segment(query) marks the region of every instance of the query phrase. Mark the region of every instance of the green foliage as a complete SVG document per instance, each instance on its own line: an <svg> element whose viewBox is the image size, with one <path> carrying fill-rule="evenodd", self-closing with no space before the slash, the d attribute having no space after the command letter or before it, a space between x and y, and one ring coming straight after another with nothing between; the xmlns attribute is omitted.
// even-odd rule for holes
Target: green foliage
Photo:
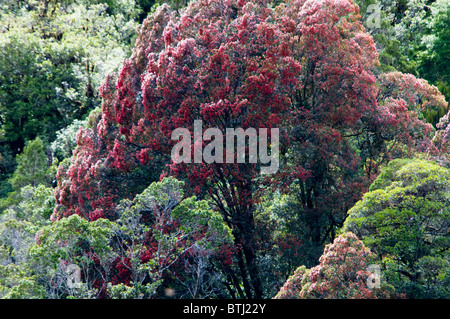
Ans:
<svg viewBox="0 0 450 319"><path fill-rule="evenodd" d="M151 282L144 285L139 283L134 283L130 286L126 285L122 283L115 285L108 284L108 293L111 299L138 299L147 298L150 296L154 296L158 287L161 284L161 280L157 280L152 282Z"/></svg>
<svg viewBox="0 0 450 319"><path fill-rule="evenodd" d="M214 249L221 244L225 243L231 239L231 231L225 224L221 215L216 211L210 209L208 202L204 200L199 200L194 196L183 199L183 194L184 182L178 180L172 177L168 177L159 182L153 183L134 199L132 206L130 207L131 211L145 211L149 210L156 213L156 223L161 223L165 219L169 218L177 221L180 227L176 230L185 234L184 236L202 231L204 227L208 227L203 237L197 244L204 246L209 249ZM162 239L166 234L163 232L155 235L158 240ZM211 242L211 236L218 236L214 237L219 242ZM129 209L124 212L129 212Z"/></svg>
<svg viewBox="0 0 450 319"><path fill-rule="evenodd" d="M193 197L183 198L183 183L172 178L165 178L161 182L153 183L133 200L123 200L117 209L121 217L114 222L103 219L98 219L90 222L77 215L72 215L49 224L36 217L39 213L47 215L46 210L38 206L52 206L45 195L49 191L40 185L35 191L36 196L29 199L28 211L8 209L8 222L0 225L0 246L4 248L5 259L23 268L30 267L33 271L33 279L39 289L44 290L46 298L98 298L107 293L110 298L151 298L157 294L157 290L165 281L177 283L187 294L197 298L214 292L215 288L206 285L197 290L192 288L209 276L203 267L209 267L212 256L218 253L221 246L231 242L231 232L218 213L211 210L207 202ZM78 288L70 287L67 283L69 276L67 270L69 265L76 265L81 268L82 280ZM16 244L19 230L27 236L27 244ZM124 275L129 279L126 283L118 282L117 266ZM172 270L178 263L185 264L187 268L175 270L181 275L172 275ZM13 293L10 289L4 288L5 295ZM26 291L16 284L15 289ZM192 271L202 269L202 274ZM201 259L202 265L194 264ZM22 190L31 191L31 186ZM98 281L104 282L99 288ZM188 266L188 261L196 267ZM154 254L146 255L153 250ZM221 284L217 280L214 285ZM21 256L20 262L16 256Z"/></svg>
<svg viewBox="0 0 450 319"><path fill-rule="evenodd" d="M26 251L29 245L34 239L35 233L42 227L48 224L50 215L54 206L53 189L40 185L36 187L28 186L21 189L21 194L22 199L19 204L8 208L0 217L0 240L1 246L9 252L9 257L14 261L21 262L25 260Z"/></svg>
<svg viewBox="0 0 450 319"><path fill-rule="evenodd" d="M432 19L429 23L429 31L427 35L423 37L421 49L418 53L419 66L418 69L421 75L435 84L446 97L448 102L450 99L450 68L449 64L450 48L450 32L449 28L450 20L450 6L447 0L438 0L429 7L432 13Z"/></svg>
<svg viewBox="0 0 450 319"><path fill-rule="evenodd" d="M29 185L22 188L19 196L23 199L16 205L10 206L0 217L0 298L26 299L31 298L43 298L46 296L44 287L40 284L40 278L36 273L36 269L30 261L28 253L28 249L34 242L36 232L42 227L49 223L49 218L54 206L53 189L41 185L34 187Z"/></svg>
<svg viewBox="0 0 450 319"><path fill-rule="evenodd" d="M78 258L77 254L87 247L91 248L100 256L106 255L111 249L108 244L111 231L111 226L110 222L104 219L99 219L98 221L90 222L76 215L56 221L40 229L37 238L37 243L32 247L31 252L34 258L39 257L43 265L51 267L58 264L60 259L67 260L74 258ZM81 257L81 261L88 262Z"/></svg>
<svg viewBox="0 0 450 319"><path fill-rule="evenodd" d="M56 221L50 225L41 228L36 235L36 243L30 246L29 253L30 262L39 278L39 282L45 289L47 298L66 298L70 296L81 298L86 298L89 296L98 296L98 291L93 287L94 283L87 281L82 282L79 289L68 286L69 275L67 272L67 266L72 264L77 265L86 272L95 267L96 263L94 257L100 260L104 263L110 263L115 256L110 245L112 233L112 223L104 219L100 219L92 222L83 219L77 215L72 216Z"/></svg>
<svg viewBox="0 0 450 319"><path fill-rule="evenodd" d="M74 120L83 118L89 111L101 104L98 89L106 75L117 70L123 59L131 53L130 47L136 35L137 19L140 9L133 0L85 1L61 0L36 1L5 2L0 6L0 180L3 184L1 192L5 194L10 190L5 182L15 168L14 156L22 151L26 142L39 136L49 143L56 138L56 132L70 125Z"/></svg>
<svg viewBox="0 0 450 319"><path fill-rule="evenodd" d="M270 264L277 269L273 272L283 274L283 277L293 272L299 264L309 267L316 265L323 250L325 241L314 241L317 232L324 236L329 225L326 216L319 216L312 214L303 208L300 197L302 192L297 185L292 185L289 190L288 194L272 193L267 194L260 206L261 211L256 215L257 223L259 227L258 232L262 241L267 245L273 245L272 249L268 250L271 260L278 260ZM263 269L268 267L264 265Z"/></svg>
<svg viewBox="0 0 450 319"><path fill-rule="evenodd" d="M412 162L414 160L405 158L406 159L395 159L389 162L382 170L376 179L371 185L369 189L369 191L373 191L375 190L384 188L390 185L394 180L395 175L398 170L403 166L407 164Z"/></svg>
<svg viewBox="0 0 450 319"><path fill-rule="evenodd" d="M388 258L386 264L397 283L397 288L411 297L422 298L449 296L448 285L448 270L440 267L447 265L450 260L448 249L450 245L449 231L450 221L450 198L449 194L450 184L450 170L439 166L432 162L421 160L406 160L394 162L387 167L374 183L371 191L349 211L349 214L342 231L351 231L364 240L365 244L381 258ZM429 270L425 270L425 265L433 265Z"/></svg>
<svg viewBox="0 0 450 319"><path fill-rule="evenodd" d="M10 146L0 145L0 198L6 197L9 193L13 191L12 187L8 180L12 175L13 170L14 171L15 162L13 153L9 147ZM1 128L0 130L0 137L1 135ZM1 141L1 136L0 139Z"/></svg>
<svg viewBox="0 0 450 319"><path fill-rule="evenodd" d="M85 127L87 124L87 120L82 121L80 120L74 120L74 122L56 133L56 139L52 142L50 147L52 154L53 161L61 162L63 160L71 157L73 151L77 145L76 135L81 127Z"/></svg>
<svg viewBox="0 0 450 319"><path fill-rule="evenodd" d="M36 138L35 140L28 142L24 149L23 153L17 155L16 159L17 163L17 167L10 181L13 189L17 191L21 188L27 185L36 186L40 184L50 185L51 178L49 169L47 164L48 160L44 150L44 144L40 138Z"/></svg>
<svg viewBox="0 0 450 319"><path fill-rule="evenodd" d="M216 254L220 253L220 249L232 241L231 231L225 223L219 213L210 209L208 202L204 200L198 200L194 197L184 198L183 194L184 182L168 177L159 182L154 182L132 201L126 200L122 201L118 209L121 216L117 221L115 235L128 242L127 255L130 259L131 268L135 269L134 273L148 273L151 277L153 282L165 286L163 282L164 278L170 282L174 280L179 289L192 298L206 297L214 294L215 286L220 282L211 282L215 277L211 278L204 268L211 266L210 261ZM153 290L157 285L153 284L143 285L144 279L141 275L140 280L133 280L134 291L122 286L109 288L116 298L126 298L131 293ZM154 241L150 246L154 251L150 259L143 265L140 261L140 255L148 248L141 245L149 233ZM167 273L172 273L172 269L177 267L180 262L185 264L184 268L177 271L180 275L173 274L171 280L167 279Z"/></svg>
<svg viewBox="0 0 450 319"><path fill-rule="evenodd" d="M403 15L403 11L404 4L399 3L403 1L377 0L358 0L356 1L360 8L360 13L362 17L362 22L375 41L379 57L380 64L377 72L388 72L399 71L405 73L409 73L417 75L417 62L410 58L405 50L404 40L396 36L396 25L401 22Z"/></svg>
<svg viewBox="0 0 450 319"><path fill-rule="evenodd" d="M40 185L45 188L50 186L56 172L56 166L48 166L48 158L44 151L44 146L43 141L39 138L36 139L27 143L22 153L16 156L17 167L9 181L13 191L9 193L7 197L0 199L0 207L2 210L15 205L20 205L20 201L24 200L24 204L27 205L28 190L22 191L24 187L29 186L33 189Z"/></svg>
<svg viewBox="0 0 450 319"><path fill-rule="evenodd" d="M380 66L378 72L389 72L398 71L422 77L438 87L445 96L448 102L450 98L450 92L449 65L448 61L450 41L448 27L450 20L450 6L447 0L430 1L426 0L357 0L364 25L375 41L379 55ZM369 9L369 5L376 5L379 10L379 26L373 26L368 23L374 19L374 11ZM443 116L442 110L438 110L434 116L439 118Z"/></svg>
<svg viewBox="0 0 450 319"><path fill-rule="evenodd" d="M31 274L33 272L29 269L25 269L22 267L14 264L10 264L6 266L0 265L0 299L40 299L45 297L45 292L42 286L37 283L35 276Z"/></svg>
<svg viewBox="0 0 450 319"><path fill-rule="evenodd" d="M56 60L71 60L72 53L61 51L57 48L47 44L35 33L30 33L18 28L0 34L0 122L3 134L1 142L9 145L14 153L21 150L26 140L31 140L40 135L45 135L52 139L55 130L70 122L77 110L64 96L65 92L69 92L79 82L74 76L68 65ZM57 88L61 88L58 94Z"/></svg>
<svg viewBox="0 0 450 319"><path fill-rule="evenodd" d="M55 200L53 192L53 189L41 184L35 187L28 185L20 189L20 202L15 205L9 206L5 212L5 216L11 214L16 219L22 221L27 221L38 227L46 225L49 221L55 205Z"/></svg>

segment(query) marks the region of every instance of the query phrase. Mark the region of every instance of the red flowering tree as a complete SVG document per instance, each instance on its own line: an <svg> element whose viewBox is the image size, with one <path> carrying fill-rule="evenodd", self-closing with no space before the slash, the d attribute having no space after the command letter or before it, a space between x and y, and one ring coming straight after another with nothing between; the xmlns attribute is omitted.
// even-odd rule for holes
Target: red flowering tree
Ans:
<svg viewBox="0 0 450 319"><path fill-rule="evenodd" d="M391 72L378 75L378 79L380 84L380 89L379 93L382 97L382 99L389 97L395 99L403 99L407 105L408 109L417 113L426 118L429 123L436 125L440 118L443 117L448 110L448 104L445 99L445 96L440 92L436 86L430 84L424 79L417 78L411 74L404 74L400 72Z"/></svg>
<svg viewBox="0 0 450 319"><path fill-rule="evenodd" d="M364 190L367 178L362 169L363 165L360 155L365 153L367 140L385 123L376 100L375 77L370 70L377 65L377 53L372 39L366 32L361 23L357 5L352 1L297 1L283 9L285 25L294 25L289 51L301 65L298 80L299 87L291 98L290 131L291 143L288 156L293 165L289 166L291 171L285 170L282 181L288 183L294 182L300 190L301 207L299 214L307 216L309 230L313 244L320 246L332 237L335 229L343 220L346 211Z"/></svg>
<svg viewBox="0 0 450 319"><path fill-rule="evenodd" d="M444 165L449 165L449 122L448 103L436 87L430 84L425 80L417 78L410 74L404 74L400 72L392 72L378 75L378 100L381 106L385 108L387 113L394 117L398 125L391 127L385 127L382 133L392 141L389 146L386 152L389 159L401 157L410 157L413 152L420 151L426 153L428 159L434 160Z"/></svg>
<svg viewBox="0 0 450 319"><path fill-rule="evenodd" d="M443 117L442 117L437 125L437 129L432 141L433 145L436 149L432 154L432 156L437 162L442 163L447 167L450 167L450 111Z"/></svg>
<svg viewBox="0 0 450 319"><path fill-rule="evenodd" d="M186 180L189 190L211 199L232 231L234 238L236 265L224 267L225 274L233 279L234 287L242 296L260 298L264 294L256 257L261 247L255 228L255 210L264 184L283 188L297 182L301 191L302 212L309 215L312 241L321 245L333 235L335 228L342 224L345 213L361 196L376 172L377 160L386 150L386 142L395 138L383 132L391 125L397 133L400 120L408 109L377 102L376 79L371 70L377 65L377 53L372 39L361 24L358 6L351 0L298 0L272 7L270 1L192 1L179 15L164 4L143 22L131 57L125 60L118 76L108 76L101 89L103 101L101 114L92 114L90 127L79 132L78 145L70 164L60 167L58 178L56 218L76 213L93 220L102 217L115 219L115 207L121 198L135 196L162 172L162 164L168 164L163 174L173 174ZM225 156L212 163L170 163L171 150L176 142L170 138L176 128L185 128L194 133L194 120L201 120L204 128L217 128L223 133L228 128L279 128L281 133L281 166L276 175L260 176L261 163L225 163ZM193 155L200 145L193 143ZM225 153L236 149L225 149Z"/></svg>
<svg viewBox="0 0 450 319"><path fill-rule="evenodd" d="M360 299L387 298L396 297L393 287L384 283L381 271L375 271L376 265L371 263L375 260L375 255L352 233L348 232L337 237L332 244L327 245L320 259L320 265L307 270L304 266L299 267L294 274L286 282L274 299L347 299L351 298Z"/></svg>
<svg viewBox="0 0 450 319"><path fill-rule="evenodd" d="M158 169L160 162L156 155L150 165L144 165L142 159L135 157L137 148L132 145L125 145L116 126L105 121L105 113L95 110L90 114L87 127L82 127L77 134L77 147L70 161L61 162L56 176L58 184L55 193L57 204L52 216L53 220L77 214L91 221L101 218L116 219L115 207L123 198L132 198L153 182L159 179ZM104 104L108 100L103 90ZM110 76L108 80L114 78Z"/></svg>
<svg viewBox="0 0 450 319"><path fill-rule="evenodd" d="M434 130L433 125L436 125L439 118L443 117L448 109L448 104L443 96L435 86L431 85L425 80L417 78L410 74L404 74L400 72L390 72L392 73L380 74L378 77L379 90L378 91L378 101L383 106L392 114L396 115L398 124L397 127L384 129L384 133L392 136L393 144L388 153L398 157L406 155L404 146L412 147L416 151L431 151L431 140L434 134Z"/></svg>

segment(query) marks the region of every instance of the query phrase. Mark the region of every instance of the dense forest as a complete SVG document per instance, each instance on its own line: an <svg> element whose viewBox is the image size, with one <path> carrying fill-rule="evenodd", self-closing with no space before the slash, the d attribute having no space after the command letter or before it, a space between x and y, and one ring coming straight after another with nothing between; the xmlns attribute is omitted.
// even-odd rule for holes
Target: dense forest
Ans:
<svg viewBox="0 0 450 319"><path fill-rule="evenodd" d="M384 298L431 299L450 298L450 2L446 0L191 0L0 0L0 298L11 299L161 299L208 298L223 299ZM209 128L216 128L223 132L231 128L270 130L270 148L278 147L276 173L260 174L264 163L250 160L251 146L243 161L224 162ZM174 132L178 127L194 132L193 154L208 148L215 161L187 163L174 160ZM194 120L203 122L203 140L196 144ZM238 150L227 144L233 160ZM280 140L275 142L275 128Z"/></svg>

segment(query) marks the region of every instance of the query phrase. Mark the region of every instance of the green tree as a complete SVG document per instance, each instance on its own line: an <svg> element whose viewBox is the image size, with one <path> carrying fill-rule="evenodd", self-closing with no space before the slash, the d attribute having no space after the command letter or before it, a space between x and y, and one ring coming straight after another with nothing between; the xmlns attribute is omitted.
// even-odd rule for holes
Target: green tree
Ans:
<svg viewBox="0 0 450 319"><path fill-rule="evenodd" d="M450 44L450 31L448 26L450 25L450 6L448 1L438 0L429 7L432 13L432 19L429 24L429 31L422 41L422 51L418 53L418 69L422 77L423 77L436 85L445 96L448 102L450 99Z"/></svg>
<svg viewBox="0 0 450 319"><path fill-rule="evenodd" d="M74 122L56 133L57 136L55 140L51 143L50 147L52 155L52 159L53 163L60 162L71 157L73 150L77 147L77 142L76 137L78 132L81 127L85 127L87 124L87 120L74 120Z"/></svg>
<svg viewBox="0 0 450 319"><path fill-rule="evenodd" d="M117 70L123 59L131 53L130 47L136 34L137 18L140 9L133 0L88 1L58 0L31 0L18 2L12 1L2 2L0 8L0 175L3 196L10 190L5 182L15 169L14 156L22 152L26 142L39 136L49 143L56 138L56 132L70 124L76 119L81 119L93 109L100 106L99 88L106 75Z"/></svg>
<svg viewBox="0 0 450 319"><path fill-rule="evenodd" d="M47 298L66 298L70 296L84 298L99 297L101 293L95 286L97 278L102 276L102 272L96 268L103 266L108 269L116 257L110 245L112 230L112 223L102 218L91 223L77 215L66 217L40 229L36 234L36 242L29 247L29 263L37 277L40 285L45 289ZM82 271L80 279L80 289L76 289L68 284L69 275L68 270L68 265L78 265Z"/></svg>
<svg viewBox="0 0 450 319"><path fill-rule="evenodd" d="M62 218L35 230L36 242L31 244L26 254L27 266L33 269L37 282L43 287L47 298L64 298L68 297L83 298L149 298L164 295L159 290L176 286L178 297L187 296L194 298L217 296L222 289L219 271L212 271L214 258L222 253L221 249L231 242L231 230L227 227L219 213L210 209L207 202L193 197L184 198L183 191L184 183L171 178L165 178L161 182L153 183L133 200L124 199L117 209L119 217L115 222L101 218L91 222L77 215ZM67 285L69 265L77 265L81 271L80 289L74 289Z"/></svg>
<svg viewBox="0 0 450 319"><path fill-rule="evenodd" d="M376 72L388 72L399 71L405 73L410 73L414 75L418 75L417 70L417 63L407 55L402 39L398 38L395 32L395 25L400 22L406 7L406 0L393 1L389 0L356 0L359 6L363 24L374 39L379 56L380 64Z"/></svg>
<svg viewBox="0 0 450 319"><path fill-rule="evenodd" d="M9 146L14 154L21 152L26 141L34 139L39 135L44 135L51 139L54 135L54 131L69 123L79 110L56 88L65 86L65 91L70 91L78 81L74 76L72 70L68 68L67 63L62 63L54 60L50 57L56 57L61 60L70 59L71 54L45 45L37 34L29 33L21 29L17 30L14 29L0 34L0 123L3 134L1 142Z"/></svg>
<svg viewBox="0 0 450 319"><path fill-rule="evenodd" d="M448 62L450 40L448 27L450 19L450 8L448 0L357 0L364 25L375 41L379 55L380 66L377 72L387 72L398 71L422 77L438 87L448 101L450 97Z"/></svg>
<svg viewBox="0 0 450 319"><path fill-rule="evenodd" d="M144 291L140 291L136 288L143 287L147 276L165 288L177 287L177 295L181 297L186 296L193 298L217 296L222 288L219 274L214 268L212 260L232 241L231 230L225 223L220 214L210 208L208 202L204 200L199 200L194 196L184 198L184 182L179 181L172 177L166 177L162 181L153 183L132 200L123 200L118 208L120 217L115 224L114 234L118 241L117 247L126 247L125 251L117 250L119 256L128 256L127 268L130 274L132 285L127 289L121 285L112 290L117 295L116 289L120 289L118 296L125 297L131 295L137 298L136 292L140 292L146 295Z"/></svg>
<svg viewBox="0 0 450 319"><path fill-rule="evenodd" d="M54 203L53 189L41 185L34 187L29 185L24 187L20 191L21 202L16 205L10 206L0 217L0 298L41 298L45 297L45 290L39 280L41 278L37 275L29 257L28 248L34 244L35 236L39 229L49 224L49 217L53 209Z"/></svg>
<svg viewBox="0 0 450 319"><path fill-rule="evenodd" d="M375 253L382 259L390 275L388 279L395 283L396 288L401 292L406 293L408 297L421 298L448 298L450 294L448 283L450 279L448 269L450 258L449 250L450 244L449 230L450 222L450 198L449 194L450 184L450 170L439 166L433 162L422 160L393 160L373 183L370 191L349 212L343 230L354 232Z"/></svg>
<svg viewBox="0 0 450 319"><path fill-rule="evenodd" d="M0 200L0 209L3 210L20 205L20 201L26 199L21 195L23 194L22 189L26 186L36 187L40 185L44 187L50 187L55 177L56 170L56 166L51 164L47 155L44 150L44 143L39 137L34 140L27 142L23 152L16 156L17 167L8 182L11 188L11 192L6 196Z"/></svg>
<svg viewBox="0 0 450 319"><path fill-rule="evenodd" d="M31 273L33 271L14 264L10 264L6 266L0 265L0 299L40 299L45 297L45 293L43 287L36 281L36 277ZM1 253L1 247L0 249L0 255Z"/></svg>
<svg viewBox="0 0 450 319"><path fill-rule="evenodd" d="M24 149L23 153L17 155L16 159L17 163L17 167L10 181L13 188L16 191L25 186L30 185L35 187L41 184L49 186L51 183L51 176L47 156L44 150L44 146L43 141L39 138L37 138L32 141L28 142Z"/></svg>

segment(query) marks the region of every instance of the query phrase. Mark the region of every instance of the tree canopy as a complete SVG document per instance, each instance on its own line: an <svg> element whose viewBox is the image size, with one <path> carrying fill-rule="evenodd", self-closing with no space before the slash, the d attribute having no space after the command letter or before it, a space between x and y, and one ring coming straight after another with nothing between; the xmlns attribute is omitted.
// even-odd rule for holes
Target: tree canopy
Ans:
<svg viewBox="0 0 450 319"><path fill-rule="evenodd" d="M449 201L450 173L449 169L441 167L432 162L421 160L395 160L382 172L371 186L371 190L350 210L343 229L354 232L375 253L386 262L386 266L398 280L399 290L404 290L409 297L436 298L447 298L449 281L448 266L450 256L448 252L450 241L448 232L450 220Z"/></svg>
<svg viewBox="0 0 450 319"><path fill-rule="evenodd" d="M4 0L0 8L0 298L449 298L448 237L449 222L450 114L448 103L448 0L346 0L240 1L60 0Z"/></svg>

